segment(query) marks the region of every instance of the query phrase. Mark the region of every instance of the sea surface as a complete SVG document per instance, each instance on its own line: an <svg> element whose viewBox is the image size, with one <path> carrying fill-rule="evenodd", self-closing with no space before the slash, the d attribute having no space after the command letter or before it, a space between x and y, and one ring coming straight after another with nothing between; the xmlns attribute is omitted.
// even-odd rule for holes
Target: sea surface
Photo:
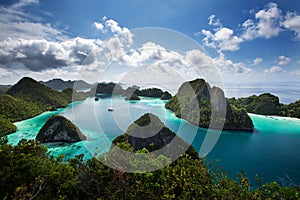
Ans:
<svg viewBox="0 0 300 200"><path fill-rule="evenodd" d="M198 152L203 145L204 138L208 134L206 129L196 127L183 120L178 118L171 112L164 108L166 101L153 98L143 98L139 101L125 101L124 97L118 96L111 97L104 97L97 101L92 98L70 104L67 108L62 109L52 112L46 112L33 118L15 123L19 131L8 136L9 143L16 144L23 138L30 139L35 139L38 132L50 116L57 114L63 115L75 123L88 138L87 140L72 144L57 143L47 144L50 154L56 156L64 154L65 158L71 158L80 154L84 154L84 159L88 159L94 156L98 156L109 150L112 140L124 132L131 123L145 113L150 112L156 114L164 123L169 128L191 144ZM207 154L206 159L209 161L215 161L227 172L230 177L235 178L240 171L244 170L249 178L253 181L256 174L268 181L277 181L284 184L294 183L300 185L300 120L298 119L270 116L265 116L249 114L254 123L255 129L254 133L235 131L223 131L211 151ZM113 112L108 111L109 106L113 108Z"/></svg>
<svg viewBox="0 0 300 200"><path fill-rule="evenodd" d="M286 81L288 82L257 82L239 83L241 84L233 83L224 83L224 90L227 98L228 97L246 97L250 96L254 94L259 95L263 93L270 93L275 95L279 97L280 102L283 103L288 104L300 99L300 82L290 81L291 82Z"/></svg>

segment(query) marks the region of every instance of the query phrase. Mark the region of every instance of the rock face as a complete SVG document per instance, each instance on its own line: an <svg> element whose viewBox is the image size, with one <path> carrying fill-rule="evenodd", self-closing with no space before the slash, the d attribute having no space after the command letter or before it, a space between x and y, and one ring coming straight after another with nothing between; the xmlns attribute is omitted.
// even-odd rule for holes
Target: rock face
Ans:
<svg viewBox="0 0 300 200"><path fill-rule="evenodd" d="M113 144L117 145L117 143L129 143L132 148L133 146L133 151L135 152L144 148L151 152L158 150L164 147L167 147L169 151L175 154L182 148L187 149L186 153L190 155L193 159L199 158L199 156L192 146L191 146L179 137L174 137L177 135L166 127L164 125L156 115L148 113L142 116L129 126L126 132L122 135L118 137L113 140ZM169 145L171 141L177 145Z"/></svg>
<svg viewBox="0 0 300 200"><path fill-rule="evenodd" d="M132 95L127 95L125 98L125 100L140 100L139 96L135 94L130 94Z"/></svg>
<svg viewBox="0 0 300 200"><path fill-rule="evenodd" d="M66 117L60 116L55 115L49 118L49 119L41 129L36 137L36 140L42 142L42 143L51 142L76 142L81 141L86 139L86 137L72 122L65 118Z"/></svg>
<svg viewBox="0 0 300 200"><path fill-rule="evenodd" d="M168 100L172 98L172 95L168 92L166 91L162 94L161 99L162 100Z"/></svg>
<svg viewBox="0 0 300 200"><path fill-rule="evenodd" d="M224 93L220 88L216 87L211 88L209 84L202 79L198 79L183 83L179 89L176 95L171 98L164 106L174 112L176 116L184 119L197 126L206 128L210 127L211 119L213 116L214 121L223 121L225 120L223 129L228 130L238 130L253 131L254 126L251 119L248 115L245 109L238 109L230 105L227 101L225 97ZM214 108L214 113L212 116L212 108ZM217 124L216 129L220 128ZM226 113L223 112L226 110Z"/></svg>

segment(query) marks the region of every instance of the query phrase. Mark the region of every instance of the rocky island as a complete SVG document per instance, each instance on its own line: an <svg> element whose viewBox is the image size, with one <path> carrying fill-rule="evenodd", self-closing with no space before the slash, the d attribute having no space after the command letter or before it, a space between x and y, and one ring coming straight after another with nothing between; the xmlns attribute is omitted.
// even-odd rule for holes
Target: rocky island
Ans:
<svg viewBox="0 0 300 200"><path fill-rule="evenodd" d="M36 135L36 140L42 142L40 143L53 142L76 142L84 140L86 140L86 136L69 120L62 116L53 115L45 124L40 130L37 136Z"/></svg>
<svg viewBox="0 0 300 200"><path fill-rule="evenodd" d="M216 110L227 110L224 117L218 117L218 113L214 116L214 120L218 121L223 121L225 116L224 125L223 129L228 130L236 130L253 131L254 126L252 121L244 108L237 108L231 105L226 99L224 93L220 88L216 87L211 87L205 80L201 79L197 79L195 80L183 83L179 89L176 95L171 98L166 104L165 107L170 110L174 112L176 116L184 119L193 124L197 126L206 128L210 127L210 123L212 114L212 110L213 106ZM198 107L200 109L195 109Z"/></svg>
<svg viewBox="0 0 300 200"><path fill-rule="evenodd" d="M163 124L159 118L155 115L151 113L146 113L135 121L130 125L125 133L121 135L114 139L112 143L117 146L125 146L133 152L137 152L145 148L148 152L153 152L162 148L165 147L167 148L169 152L175 154L183 149L187 149L186 153L190 156L195 159L199 158L198 154L192 146L187 143L178 136ZM177 145L168 145L172 140L176 140L173 142Z"/></svg>

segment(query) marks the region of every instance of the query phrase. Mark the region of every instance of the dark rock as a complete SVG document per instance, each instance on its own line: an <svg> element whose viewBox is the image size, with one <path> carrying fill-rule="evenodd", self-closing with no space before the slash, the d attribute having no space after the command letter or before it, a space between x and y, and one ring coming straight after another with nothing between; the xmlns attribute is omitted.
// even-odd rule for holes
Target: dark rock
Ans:
<svg viewBox="0 0 300 200"><path fill-rule="evenodd" d="M177 135L169 129L162 123L158 117L151 113L147 113L142 116L129 126L127 130L123 135L119 136L113 140L113 144L117 145L115 144L122 142L129 143L133 147L133 151L135 152L144 148L146 148L150 153L163 148L164 146L170 154L175 154L179 152L183 149L187 149L186 153L190 155L191 157L195 159L199 158L199 156L192 146L191 146L179 137L174 137ZM169 145L171 141L176 145Z"/></svg>
<svg viewBox="0 0 300 200"><path fill-rule="evenodd" d="M72 122L65 118L66 117L60 116L55 115L49 118L49 119L41 129L36 137L36 140L42 142L42 143L49 142L76 142L81 141L86 139L86 137Z"/></svg>

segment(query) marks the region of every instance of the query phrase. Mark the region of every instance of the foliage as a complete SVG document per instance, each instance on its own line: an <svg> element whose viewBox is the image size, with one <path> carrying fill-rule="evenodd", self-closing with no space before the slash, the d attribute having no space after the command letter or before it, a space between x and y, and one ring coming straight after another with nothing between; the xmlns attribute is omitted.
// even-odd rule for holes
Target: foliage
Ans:
<svg viewBox="0 0 300 200"><path fill-rule="evenodd" d="M55 110L59 107L65 107L69 103L75 100L83 100L86 96L86 94L77 92L72 89L66 89L61 92L55 91L34 80L26 77L21 79L18 83L11 87L7 92L7 94L0 95L0 118L5 120L1 120L1 135L9 134L15 131L16 127L11 123L33 117L45 111L50 110Z"/></svg>
<svg viewBox="0 0 300 200"><path fill-rule="evenodd" d="M134 93L139 96L152 97L160 98L163 94L163 91L161 89L155 88L146 88L148 89L137 90L136 89Z"/></svg>
<svg viewBox="0 0 300 200"><path fill-rule="evenodd" d="M268 93L265 93L258 96L254 95L249 97L234 99L236 98L230 98L229 100L230 104L234 105L237 108L245 108L246 111L252 113L266 115L278 115L280 110L279 98L278 97Z"/></svg>
<svg viewBox="0 0 300 200"><path fill-rule="evenodd" d="M66 107L69 102L66 99L64 95L61 95L61 93L57 91L55 91L48 87L30 78L26 77L24 77L16 84L10 88L7 92L7 94L8 94L16 98L17 98L30 102L38 104L40 108L43 108L43 110L48 110L54 107L55 108Z"/></svg>
<svg viewBox="0 0 300 200"><path fill-rule="evenodd" d="M212 87L202 79L196 79L196 80L184 83L180 87L177 94L168 101L165 106L168 110L169 109L174 112L176 116L185 119L191 123L197 126L208 128L210 124L212 113L212 102L216 110L226 110L226 115L224 125L224 129L231 130L240 130L253 131L253 124L251 119L245 111L246 110L235 108L227 102L227 108L224 107L226 103L221 103L226 101L224 94L222 90L216 87ZM216 112L214 116L214 120L222 120L220 113Z"/></svg>
<svg viewBox="0 0 300 200"><path fill-rule="evenodd" d="M7 139L2 138L0 142L0 199L113 199L299 199L300 189L296 186L281 186L277 182L265 183L258 179L257 187L253 187L243 171L238 177L238 181L231 179L223 172L212 168L208 170L204 164L202 159L192 159L186 154L170 165L154 172L134 173L126 173L109 168L94 158L84 162L82 156L71 159L67 162L62 159L63 157L54 158L48 156L46 147L34 141L21 140L18 145L14 146L7 144ZM138 152L144 154L145 150Z"/></svg>
<svg viewBox="0 0 300 200"><path fill-rule="evenodd" d="M112 95L113 94L120 95L124 93L124 91L122 87L118 84L111 82L109 83L99 83L96 88L96 93L108 94Z"/></svg>
<svg viewBox="0 0 300 200"><path fill-rule="evenodd" d="M3 119L0 115L0 137L14 132L18 129L17 128L13 123L8 120L4 118Z"/></svg>
<svg viewBox="0 0 300 200"><path fill-rule="evenodd" d="M20 121L21 120L35 116L44 111L42 109L38 104L34 103L25 101L21 99L15 98L9 95L5 94L0 96L0 116L12 122Z"/></svg>
<svg viewBox="0 0 300 200"><path fill-rule="evenodd" d="M280 114L282 116L291 117L300 118L300 100L297 101L287 105L283 105L283 104L281 105Z"/></svg>
<svg viewBox="0 0 300 200"><path fill-rule="evenodd" d="M280 104L279 101L278 97L268 93L265 93L265 94L258 95L260 96L253 95L249 97L237 98L239 99L233 98L229 98L228 100L230 104L237 108L243 108L248 112L256 114L269 115L278 115L288 117L293 117L300 118L300 100L297 101L286 105L287 104Z"/></svg>

